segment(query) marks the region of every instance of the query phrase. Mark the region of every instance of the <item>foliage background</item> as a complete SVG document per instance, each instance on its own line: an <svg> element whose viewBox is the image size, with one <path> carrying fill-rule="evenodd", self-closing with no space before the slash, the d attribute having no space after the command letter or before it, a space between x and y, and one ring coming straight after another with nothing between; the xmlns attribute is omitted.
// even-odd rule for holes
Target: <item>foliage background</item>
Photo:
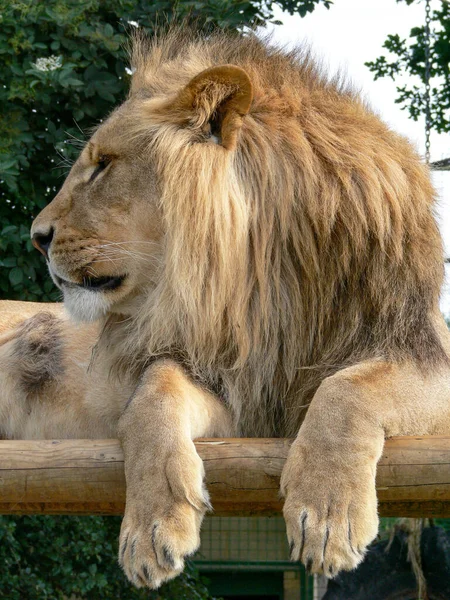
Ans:
<svg viewBox="0 0 450 600"><path fill-rule="evenodd" d="M66 600L72 597L94 600L118 599L123 600L212 600L205 585L191 563L180 577L165 585L156 592L134 588L130 585L117 565L117 543L121 519L114 517L52 517L34 516L20 517L0 516L0 598L7 600Z"/></svg>
<svg viewBox="0 0 450 600"><path fill-rule="evenodd" d="M424 23L412 29L408 39L402 39L399 35L394 33L388 36L383 45L387 53L382 55L375 60L366 64L374 74L375 79L388 76L394 80L406 74L411 75L411 83L398 86L396 103L409 112L410 117L416 120L426 113L425 100L425 50L426 40ZM446 0L440 0L440 7L431 11L430 35L430 50L431 100L430 113L432 129L440 133L450 132L450 3ZM421 0L396 0L410 5Z"/></svg>

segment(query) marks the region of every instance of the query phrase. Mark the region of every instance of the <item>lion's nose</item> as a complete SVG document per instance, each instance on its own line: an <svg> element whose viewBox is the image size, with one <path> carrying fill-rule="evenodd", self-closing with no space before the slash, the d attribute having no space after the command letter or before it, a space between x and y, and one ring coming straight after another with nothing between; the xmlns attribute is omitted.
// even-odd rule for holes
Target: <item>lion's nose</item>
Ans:
<svg viewBox="0 0 450 600"><path fill-rule="evenodd" d="M54 231L53 227L49 227L51 228L47 232L41 231L35 231L32 236L32 244L48 259L48 251L52 240L54 235Z"/></svg>

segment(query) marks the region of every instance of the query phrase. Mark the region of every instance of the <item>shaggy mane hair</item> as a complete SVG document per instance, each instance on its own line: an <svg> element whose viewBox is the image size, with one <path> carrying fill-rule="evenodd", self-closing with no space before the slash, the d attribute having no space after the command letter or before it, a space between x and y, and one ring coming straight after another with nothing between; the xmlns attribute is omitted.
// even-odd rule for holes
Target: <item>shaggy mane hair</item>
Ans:
<svg viewBox="0 0 450 600"><path fill-rule="evenodd" d="M128 132L153 155L162 191L161 204L166 225L165 253L158 285L144 300L139 312L113 335L122 336L129 357L140 347L147 360L165 354L178 356L192 373L220 392L234 410L242 434L265 436L296 434L306 406L322 380L342 368L375 356L397 361L412 360L429 368L448 360L433 326L443 274L442 244L433 215L434 194L427 169L408 142L385 126L353 91L337 80L327 80L306 50L284 50L252 35L215 34L205 38L176 30L149 41L137 40L134 45L131 98L141 99L140 117ZM165 102L204 69L227 63L243 67L253 83L254 97L249 114L244 117L235 150L229 151L214 144L200 143L206 115L200 111L182 128Z"/></svg>

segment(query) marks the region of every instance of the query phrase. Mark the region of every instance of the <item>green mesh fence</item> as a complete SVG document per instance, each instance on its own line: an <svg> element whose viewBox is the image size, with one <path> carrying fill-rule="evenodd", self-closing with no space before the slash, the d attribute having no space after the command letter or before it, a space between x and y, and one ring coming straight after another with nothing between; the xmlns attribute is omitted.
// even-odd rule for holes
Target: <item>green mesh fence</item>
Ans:
<svg viewBox="0 0 450 600"><path fill-rule="evenodd" d="M271 600L311 600L322 597L327 583L316 580L315 585L313 577L307 576L302 565L290 562L283 517L207 517L202 528L201 550L196 555L194 561L198 569L211 579L211 585L215 595L227 598L267 598ZM380 522L380 538L388 538L398 518L382 518ZM433 519L435 525L450 530L450 519ZM262 594L261 589L265 589L268 594ZM281 591L276 590L281 586Z"/></svg>
<svg viewBox="0 0 450 600"><path fill-rule="evenodd" d="M194 559L197 568L208 577L214 576L214 582L223 581L224 589L218 589L222 595L226 596L227 581L220 578L218 573L254 573L250 579L256 583L248 589L248 598L255 592L258 598L263 597L255 591L258 587L257 583L261 583L265 575L272 573L272 581L276 578L275 573L283 574L283 591L280 595L270 592L267 584L267 597L288 600L313 600L314 578L307 576L302 564L289 562L289 548L287 543L285 525L282 517L207 517L202 527L201 548ZM244 575L241 579L244 588L246 587ZM232 576L230 576L228 585L231 589ZM238 597L247 597L244 593ZM218 593L216 587L213 592Z"/></svg>

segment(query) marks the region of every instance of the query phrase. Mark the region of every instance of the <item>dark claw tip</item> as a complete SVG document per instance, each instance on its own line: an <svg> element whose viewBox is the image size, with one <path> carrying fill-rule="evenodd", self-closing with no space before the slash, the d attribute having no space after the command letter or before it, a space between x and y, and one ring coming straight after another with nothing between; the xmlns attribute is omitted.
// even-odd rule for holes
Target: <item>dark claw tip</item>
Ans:
<svg viewBox="0 0 450 600"><path fill-rule="evenodd" d="M127 534L121 548L120 554L121 556L122 561L123 559L127 548L128 542L128 534Z"/></svg>
<svg viewBox="0 0 450 600"><path fill-rule="evenodd" d="M154 524L151 534L151 540L154 553L157 554L156 549L156 536L157 524Z"/></svg>
<svg viewBox="0 0 450 600"><path fill-rule="evenodd" d="M170 551L167 547L164 547L163 550L163 554L165 562L173 569L175 566L175 562L173 557Z"/></svg>
<svg viewBox="0 0 450 600"><path fill-rule="evenodd" d="M294 560L293 557L293 555L295 547L295 542L293 541L290 542L289 550L290 560Z"/></svg>
<svg viewBox="0 0 450 600"><path fill-rule="evenodd" d="M134 557L136 550L137 539L135 538L134 538L131 545L131 557Z"/></svg>
<svg viewBox="0 0 450 600"><path fill-rule="evenodd" d="M313 562L312 559L308 559L306 563L306 570L309 575L311 572Z"/></svg>
<svg viewBox="0 0 450 600"><path fill-rule="evenodd" d="M153 546L155 545L156 537L156 532L158 525L156 524L154 524L152 528L151 537Z"/></svg>
<svg viewBox="0 0 450 600"><path fill-rule="evenodd" d="M328 569L329 574L332 575L333 575L333 567L330 565Z"/></svg>
<svg viewBox="0 0 450 600"><path fill-rule="evenodd" d="M147 582L150 582L151 580L150 574L148 569L146 565L143 565L142 567L142 571Z"/></svg>

